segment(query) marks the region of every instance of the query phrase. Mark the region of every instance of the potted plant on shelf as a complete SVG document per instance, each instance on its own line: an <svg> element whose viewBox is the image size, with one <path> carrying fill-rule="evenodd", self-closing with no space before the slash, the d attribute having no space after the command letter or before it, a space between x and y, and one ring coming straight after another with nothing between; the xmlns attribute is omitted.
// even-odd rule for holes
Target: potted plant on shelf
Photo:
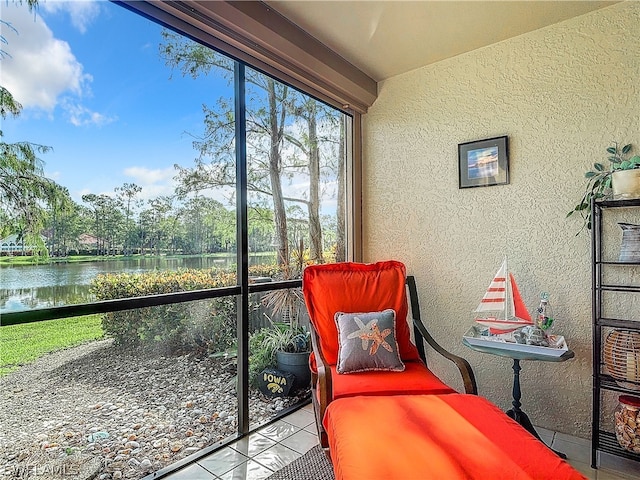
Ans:
<svg viewBox="0 0 640 480"><path fill-rule="evenodd" d="M593 170L586 171L587 184L581 200L566 216L570 217L574 212L579 212L584 221L581 229L578 234L585 228L591 229L591 205L592 199L601 199L611 195L613 199L640 198L640 155L629 156L633 148L630 143L621 147L616 142L605 150L610 154L607 158L610 164L608 169L604 164L599 162L594 163Z"/></svg>

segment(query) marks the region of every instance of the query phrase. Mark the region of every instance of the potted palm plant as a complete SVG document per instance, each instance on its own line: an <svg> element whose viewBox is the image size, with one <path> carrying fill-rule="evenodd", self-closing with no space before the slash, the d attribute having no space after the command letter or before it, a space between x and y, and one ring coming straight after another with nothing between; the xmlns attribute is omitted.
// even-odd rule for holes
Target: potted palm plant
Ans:
<svg viewBox="0 0 640 480"><path fill-rule="evenodd" d="M592 199L601 199L611 195L613 199L640 198L640 155L629 156L633 148L630 143L621 147L616 141L614 144L606 149L608 154L609 168L606 168L604 164L599 162L594 163L593 168L585 173L587 184L581 201L567 214L567 218L577 211L583 218L583 225L578 234L585 228L591 229L591 205Z"/></svg>
<svg viewBox="0 0 640 480"><path fill-rule="evenodd" d="M310 378L309 357L311 349L310 340L310 333L300 322L303 314L304 304L304 299L300 288L291 288L271 291L263 297L262 302L272 313L271 317L267 316L272 326L265 333L264 346L271 350L279 370L292 373L295 377L294 388L304 388L310 384ZM285 280L300 278L304 264L303 255L304 251L302 241L297 252L292 252L295 260L292 264L283 266L282 274Z"/></svg>

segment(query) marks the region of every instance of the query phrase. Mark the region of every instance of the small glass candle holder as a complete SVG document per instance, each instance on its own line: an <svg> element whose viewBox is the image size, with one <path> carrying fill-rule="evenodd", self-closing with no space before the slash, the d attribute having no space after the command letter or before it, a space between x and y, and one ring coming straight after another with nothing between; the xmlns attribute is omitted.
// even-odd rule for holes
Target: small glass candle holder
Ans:
<svg viewBox="0 0 640 480"><path fill-rule="evenodd" d="M542 292L540 295L540 302L538 307L534 313L534 324L548 334L554 322L554 318L551 305L548 300L550 295L546 292Z"/></svg>

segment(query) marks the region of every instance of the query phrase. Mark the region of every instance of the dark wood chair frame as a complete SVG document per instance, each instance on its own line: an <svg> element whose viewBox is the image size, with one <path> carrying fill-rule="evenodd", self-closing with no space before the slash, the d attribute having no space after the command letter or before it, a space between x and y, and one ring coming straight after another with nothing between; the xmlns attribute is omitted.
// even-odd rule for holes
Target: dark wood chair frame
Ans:
<svg viewBox="0 0 640 480"><path fill-rule="evenodd" d="M473 371L467 360L444 349L430 334L423 323L421 317L415 280L414 276L407 276L406 283L409 294L416 345L421 359L427 365L425 342L436 352L455 364L460 372L464 385L465 393L477 395L477 386ZM311 384L312 388L312 399L320 443L323 448L329 448L327 434L323 427L322 422L326 409L332 398L332 390L331 371L319 347L319 338L316 330L311 323L311 334L312 344L317 366L317 372L312 372Z"/></svg>

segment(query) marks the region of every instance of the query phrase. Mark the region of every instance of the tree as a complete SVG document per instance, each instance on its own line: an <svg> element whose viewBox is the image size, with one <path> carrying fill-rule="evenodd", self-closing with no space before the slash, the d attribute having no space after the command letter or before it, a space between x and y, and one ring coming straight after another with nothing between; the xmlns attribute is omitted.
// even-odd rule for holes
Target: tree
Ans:
<svg viewBox="0 0 640 480"><path fill-rule="evenodd" d="M37 155L48 152L52 148L25 141L14 143L8 143L2 140L4 136L0 129L0 209L9 218L23 223L28 233L33 235L42 227L45 217L45 210L42 204L51 205L57 202L64 202L68 196L67 190L43 175L43 164ZM0 86L0 101L3 121L9 112L14 118L18 116L22 107L5 88Z"/></svg>
<svg viewBox="0 0 640 480"><path fill-rule="evenodd" d="M150 208L149 213L152 220L152 231L149 237L150 242L150 248L155 250L156 255L160 254L162 248L167 246L166 240L169 236L168 226L166 222L167 215L173 208L173 197L161 196L159 197L148 201Z"/></svg>
<svg viewBox="0 0 640 480"><path fill-rule="evenodd" d="M268 145L260 150L268 161L257 159L250 167L248 190L271 197L273 205L276 234L277 263L287 263L289 258L287 224L281 177L283 171L282 150L284 127L287 112L286 104L289 87L250 69L247 73L247 79L267 94L267 109L257 109L247 116L247 142L254 141L254 149L262 139L268 138ZM236 182L234 165L234 127L235 117L229 101L220 98L217 109L203 108L205 115L205 131L203 135L195 138L194 147L201 152L194 168L184 168L176 165L181 186L178 193L183 196L212 187L235 186ZM212 69L221 69L228 77L234 73L233 61L204 46L197 44L167 31L162 33L168 43L161 45L161 55L169 66L181 69L182 74L197 78L200 74L208 75ZM212 159L209 165L202 159Z"/></svg>
<svg viewBox="0 0 640 480"><path fill-rule="evenodd" d="M66 244L68 229L71 220L73 219L72 214L74 214L76 205L68 195L55 199L49 206L47 224L49 234L48 247L50 254L55 256L66 255L67 251Z"/></svg>
<svg viewBox="0 0 640 480"><path fill-rule="evenodd" d="M344 154L344 115L320 103L253 69L246 69L247 147L248 162L247 183L250 206L272 206L275 229L275 243L279 263L288 261L290 245L297 245L299 239L295 237L286 213L289 204L293 203L302 204L307 211L309 256L312 261L323 262L323 235L320 214L323 195L323 182L329 170L333 175L338 171L338 184L344 184L344 172L337 170L345 167L344 158L335 160L335 154ZM210 188L235 185L234 150L234 112L231 99L221 98L212 106L203 105L205 129L201 135L194 135L194 146L200 153L193 168L177 166L178 195L184 196ZM233 61L207 48L169 32L162 32L166 42L160 46L161 55L168 66L194 78L208 74L214 69L219 69L228 80L232 79ZM297 178L305 174L309 179L309 189L299 196L284 195L283 182ZM344 188L338 188L338 213L344 222ZM344 225L335 241L341 246L340 258L344 259Z"/></svg>
<svg viewBox="0 0 640 480"><path fill-rule="evenodd" d="M37 234L42 226L46 217L45 206L68 201L68 191L43 175L43 161L38 158L38 154L45 154L52 148L26 141L10 143L4 141L4 134L0 129L0 212L13 223L21 225L26 238L37 243L42 243ZM9 116L14 118L19 116L22 110L22 106L5 87L0 85L0 115L4 121ZM31 11L38 5L38 0L27 0L27 5ZM0 50L0 60L10 55L4 50ZM5 21L0 21L14 31L13 27ZM7 44L7 38L0 37L1 42Z"/></svg>
<svg viewBox="0 0 640 480"><path fill-rule="evenodd" d="M123 215L117 207L117 201L111 197L105 194L86 194L82 196L83 202L88 203L93 214L93 232L96 237L96 247L98 255L104 255L115 254L121 244L120 239L120 234L122 233Z"/></svg>
<svg viewBox="0 0 640 480"><path fill-rule="evenodd" d="M283 171L282 144L286 113L286 100L288 89L285 85L277 84L271 77L266 77L266 90L268 97L268 118L269 152L268 156L269 164L269 174L274 210L274 218L277 246L277 255L276 260L278 264L289 264L289 258L287 221L282 188L281 176ZM281 90L281 97L277 98L277 89ZM257 119L256 124L260 125L261 121Z"/></svg>
<svg viewBox="0 0 640 480"><path fill-rule="evenodd" d="M125 226L124 255L131 255L132 235L135 224L131 219L132 207L138 203L135 200L136 195L142 191L142 187L132 183L124 183L122 187L116 187L115 190L118 199L125 209Z"/></svg>
<svg viewBox="0 0 640 480"><path fill-rule="evenodd" d="M90 231L92 220L92 216L86 207L80 205L74 201L61 203L56 203L50 206L45 231L48 238L48 248L51 255L60 256L67 256L73 251L77 252L82 248L79 239L82 234Z"/></svg>
<svg viewBox="0 0 640 480"><path fill-rule="evenodd" d="M322 230L320 222L320 154L317 119L318 113L317 102L311 98L302 99L300 104L295 107L295 114L306 122L307 132L306 137L298 138L292 135L287 135L287 140L301 150L307 158L307 164L309 179L309 198L305 202L308 212L310 259L317 263L323 263L323 253Z"/></svg>
<svg viewBox="0 0 640 480"><path fill-rule="evenodd" d="M345 149L346 117L342 116L339 123L340 131L337 156L338 160L337 203L336 227L335 262L341 262L346 260L346 233L345 229L346 223L346 186Z"/></svg>

